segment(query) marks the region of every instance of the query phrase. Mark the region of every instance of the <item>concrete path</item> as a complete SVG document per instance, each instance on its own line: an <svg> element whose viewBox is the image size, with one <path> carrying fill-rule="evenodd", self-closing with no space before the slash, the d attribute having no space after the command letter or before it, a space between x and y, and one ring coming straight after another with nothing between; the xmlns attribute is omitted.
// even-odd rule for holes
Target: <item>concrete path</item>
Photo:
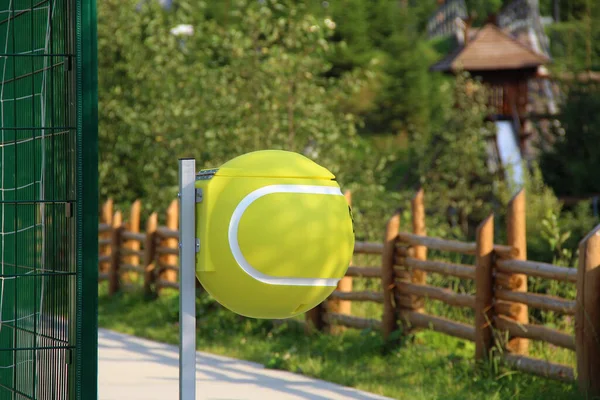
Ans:
<svg viewBox="0 0 600 400"><path fill-rule="evenodd" d="M283 371L269 370L259 364L198 352L197 377L197 400L328 400L346 399L367 400L383 400L387 398L367 393ZM176 346L167 345L101 329L99 333L99 400L178 400L178 350Z"/></svg>

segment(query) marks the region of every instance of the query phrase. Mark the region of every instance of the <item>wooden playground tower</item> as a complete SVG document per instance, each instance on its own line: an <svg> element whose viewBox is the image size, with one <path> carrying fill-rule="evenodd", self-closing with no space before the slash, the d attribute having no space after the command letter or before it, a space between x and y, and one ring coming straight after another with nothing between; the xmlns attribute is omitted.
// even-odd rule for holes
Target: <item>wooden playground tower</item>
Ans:
<svg viewBox="0 0 600 400"><path fill-rule="evenodd" d="M490 91L489 104L492 111L489 117L492 121L508 121L512 123L514 131L517 136L522 157L527 158L527 144L530 133L527 128L529 97L529 81L539 76L540 67L550 62L549 58L514 38L497 26L495 18L491 17L488 23L478 29L471 29L469 20L464 21L463 44L431 67L432 71L454 74L464 71L469 72L471 76L480 78Z"/></svg>

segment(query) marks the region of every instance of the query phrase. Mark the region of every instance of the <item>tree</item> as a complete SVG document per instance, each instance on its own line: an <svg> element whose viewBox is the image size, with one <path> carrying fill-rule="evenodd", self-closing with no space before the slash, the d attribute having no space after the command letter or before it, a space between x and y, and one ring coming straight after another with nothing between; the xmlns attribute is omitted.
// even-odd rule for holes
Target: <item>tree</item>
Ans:
<svg viewBox="0 0 600 400"><path fill-rule="evenodd" d="M562 108L561 126L566 130L550 152L542 154L540 164L546 181L558 195L583 196L600 193L600 180L597 176L597 167L600 156L600 116L597 112L600 108L600 92L595 88L582 84L570 87L566 102Z"/></svg>
<svg viewBox="0 0 600 400"><path fill-rule="evenodd" d="M506 3L510 2L512 0L466 0L465 2L467 7L468 13L475 18L476 22L481 22L485 21L490 14L495 13Z"/></svg>
<svg viewBox="0 0 600 400"><path fill-rule="evenodd" d="M371 27L369 23L368 12L368 4L363 0L347 0L343 2L331 2L328 8L329 15L336 27L330 40L334 42L343 42L343 46L336 46L329 59L332 64L332 70L328 73L333 76L338 76L347 71L350 71L357 67L361 67L367 64L373 53L373 44L369 36Z"/></svg>
<svg viewBox="0 0 600 400"><path fill-rule="evenodd" d="M421 177L420 181L427 193L435 193L430 198L433 206L446 212L450 220L454 220L462 229L465 234L469 233L469 221L479 222L491 211L494 198L494 183L496 179L488 167L487 143L494 133L493 125L484 121L487 111L487 96L483 86L462 74L457 76L453 91L455 103L445 110L445 124L442 129L434 131L429 138L413 141L414 151L420 161L418 168Z"/></svg>
<svg viewBox="0 0 600 400"><path fill-rule="evenodd" d="M216 20L205 21L203 4L196 2L179 2L170 12L150 3L136 11L135 2L108 0L99 4L100 110L100 165L101 195L127 203L138 197L143 198L147 208L161 209L174 197L177 189L177 157L194 156L201 167L215 167L235 156L258 149L285 149L303 153L332 170L342 182L367 181L371 175L358 172L372 170L363 154L369 150L356 133L356 116L341 111L339 104L360 87L359 71L336 79L322 77L331 65L326 61L334 46L327 39L336 28L331 21L316 18L291 2L271 0L262 2L238 1L232 16L243 15L244 23L224 26ZM193 34L180 36L171 33L172 28L181 24L191 24Z"/></svg>

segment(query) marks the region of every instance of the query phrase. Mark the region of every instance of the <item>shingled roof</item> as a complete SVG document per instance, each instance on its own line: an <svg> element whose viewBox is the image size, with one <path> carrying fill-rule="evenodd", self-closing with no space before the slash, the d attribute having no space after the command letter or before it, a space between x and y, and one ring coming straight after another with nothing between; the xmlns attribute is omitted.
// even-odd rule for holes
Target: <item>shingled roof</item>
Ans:
<svg viewBox="0 0 600 400"><path fill-rule="evenodd" d="M547 57L533 50L512 37L493 24L488 24L478 30L476 35L466 45L455 50L442 60L430 67L432 71L454 72L460 70L472 71L499 70L511 70L537 67L550 61Z"/></svg>

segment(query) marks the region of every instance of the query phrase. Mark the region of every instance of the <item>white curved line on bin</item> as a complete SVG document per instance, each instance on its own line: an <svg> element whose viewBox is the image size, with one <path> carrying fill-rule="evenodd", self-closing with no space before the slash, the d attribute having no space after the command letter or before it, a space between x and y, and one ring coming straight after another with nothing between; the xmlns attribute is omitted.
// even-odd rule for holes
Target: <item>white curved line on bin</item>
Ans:
<svg viewBox="0 0 600 400"><path fill-rule="evenodd" d="M254 268L245 258L240 248L238 240L238 232L240 220L247 209L253 202L266 195L278 193L290 193L315 194L343 196L339 187L318 186L306 185L272 185L263 187L252 192L240 201L233 213L230 221L228 233L230 248L235 259L238 264L248 275L261 282L273 285L302 286L337 286L338 278L329 279L325 278L308 278L276 277L265 274Z"/></svg>

